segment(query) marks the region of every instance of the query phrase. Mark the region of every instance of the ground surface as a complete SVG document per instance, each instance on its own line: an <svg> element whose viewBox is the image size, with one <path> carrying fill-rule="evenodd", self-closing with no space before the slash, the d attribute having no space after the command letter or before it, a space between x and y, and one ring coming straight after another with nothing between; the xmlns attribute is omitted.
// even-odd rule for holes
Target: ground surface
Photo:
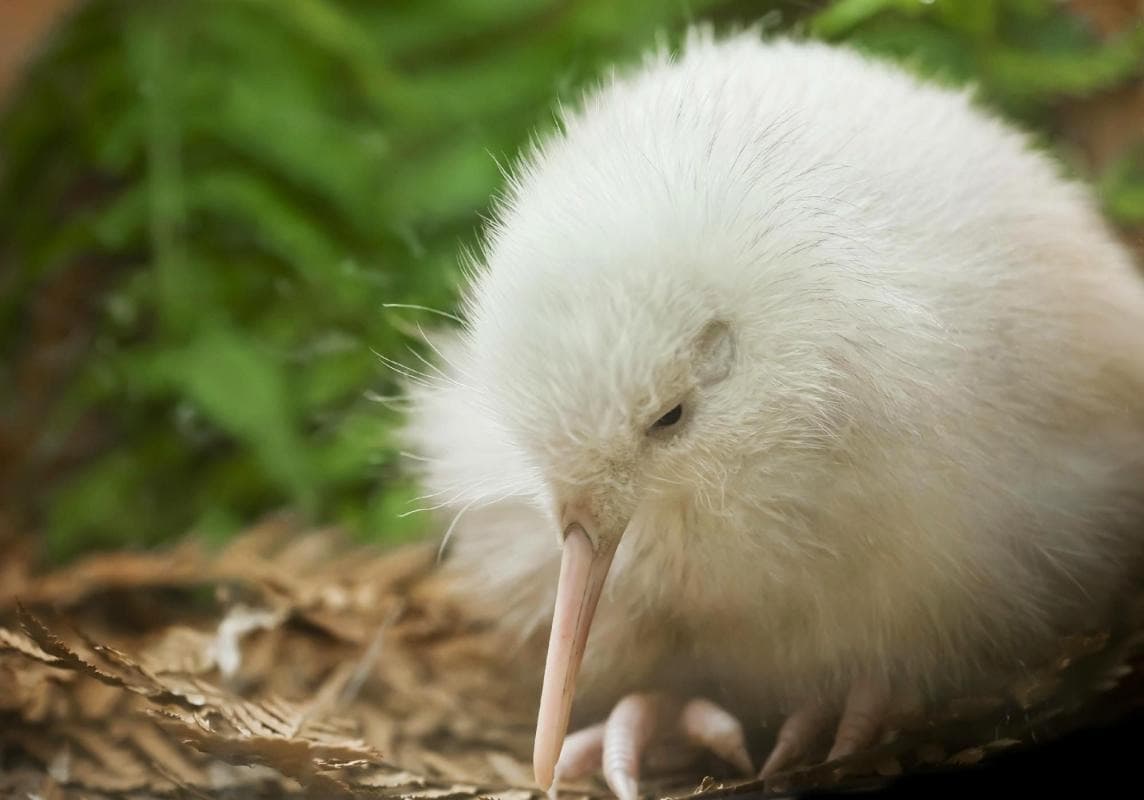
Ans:
<svg viewBox="0 0 1144 800"><path fill-rule="evenodd" d="M54 571L37 571L29 542L13 537L0 545L0 763L0 795L39 797L268 797L536 797L528 763L537 685L536 660L457 607L436 570L432 543L384 553L350 546L334 531L297 531L284 520L274 518L212 554L193 541L155 554L101 554ZM848 762L794 771L770 789L836 790L884 784L935 770L958 772L1027 746L1051 744L1059 734L1126 717L1144 702L1134 661L1141 648L1135 620L1123 633L1096 632L1061 643L1061 659L1031 673L1003 696L964 699ZM712 764L698 764L673 775L655 775L647 788L660 796L760 792L763 786L732 782ZM590 783L571 789L568 796L603 797L600 785Z"/></svg>

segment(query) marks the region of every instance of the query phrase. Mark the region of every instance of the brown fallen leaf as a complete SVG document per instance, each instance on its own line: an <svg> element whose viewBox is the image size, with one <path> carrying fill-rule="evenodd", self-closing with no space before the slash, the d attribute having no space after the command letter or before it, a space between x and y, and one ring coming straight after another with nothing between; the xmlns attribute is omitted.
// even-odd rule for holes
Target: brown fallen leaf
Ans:
<svg viewBox="0 0 1144 800"><path fill-rule="evenodd" d="M0 678L14 688L0 702L8 726L0 730L0 744L21 758L13 767L51 778L60 791L96 796L231 797L365 797L541 800L531 786L530 755L536 679L545 641L505 642L485 620L469 617L434 568L432 543L386 553L351 546L328 531L309 533L266 524L216 553L185 544L170 551L195 563L174 565L162 554L128 559L129 570L117 571L113 554L62 570L85 581L68 592L51 572L20 596L52 599L12 606L0 620ZM963 698L908 719L881 745L834 764L809 763L780 776L790 789L870 787L927 766L968 764L989 760L994 753L1082 725L1096 707L1113 708L1134 690L1144 703L1139 663L1144 652L1144 620L1139 618L1140 635L1114 638L1103 632L1062 640L1058 655L994 695ZM682 755L648 763L646 787L657 796L714 798L758 791L762 784L719 777L718 765ZM597 778L566 787L568 795L594 799L608 796ZM213 606L194 603L177 590L192 585L215 589ZM93 577L103 575L115 591L105 591ZM118 613L127 601L136 611L126 618Z"/></svg>

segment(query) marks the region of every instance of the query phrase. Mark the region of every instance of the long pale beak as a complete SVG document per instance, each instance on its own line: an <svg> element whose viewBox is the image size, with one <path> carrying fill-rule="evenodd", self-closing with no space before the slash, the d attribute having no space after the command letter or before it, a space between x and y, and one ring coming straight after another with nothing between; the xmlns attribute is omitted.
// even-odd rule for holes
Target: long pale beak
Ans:
<svg viewBox="0 0 1144 800"><path fill-rule="evenodd" d="M598 537L598 546L594 548L585 530L576 522L566 527L559 581L540 702L534 748L533 761L535 778L541 790L547 792L553 783L555 769L567 731L577 676L584 653L594 613L618 543L619 536Z"/></svg>

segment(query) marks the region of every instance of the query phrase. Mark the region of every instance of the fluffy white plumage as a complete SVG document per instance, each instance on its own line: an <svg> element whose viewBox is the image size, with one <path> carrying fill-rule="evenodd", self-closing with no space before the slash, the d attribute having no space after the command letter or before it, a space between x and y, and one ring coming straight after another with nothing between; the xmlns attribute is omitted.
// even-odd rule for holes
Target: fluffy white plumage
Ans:
<svg viewBox="0 0 1144 800"><path fill-rule="evenodd" d="M655 687L710 696L750 722L793 712L814 697L838 704L853 681L869 676L934 695L1030 660L1056 633L1107 614L1141 549L1139 520L1144 509L1144 284L1080 185L1071 182L1022 135L976 107L967 92L938 88L847 50L812 43L695 33L679 58L659 54L593 92L520 166L498 211L464 306L464 332L441 345L445 378L414 388L408 439L425 461L422 480L445 509L459 512L449 565L522 636L551 618L560 558L559 505L582 497L599 519L626 526L596 615L579 684L578 707L597 715L625 693ZM684 419L667 431L648 428L678 402Z"/></svg>

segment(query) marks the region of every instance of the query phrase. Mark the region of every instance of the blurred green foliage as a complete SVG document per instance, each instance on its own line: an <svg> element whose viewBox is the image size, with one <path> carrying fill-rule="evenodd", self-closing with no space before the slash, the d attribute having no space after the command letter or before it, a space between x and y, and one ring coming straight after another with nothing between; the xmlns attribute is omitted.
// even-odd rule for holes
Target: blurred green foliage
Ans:
<svg viewBox="0 0 1144 800"><path fill-rule="evenodd" d="M391 433L398 413L378 399L396 390L374 352L409 362L418 346L416 326L438 323L417 310L386 308L387 303L450 308L455 300L458 250L474 242L481 216L501 181L499 171L535 131L550 126L556 98L570 99L609 64L630 60L664 33L673 40L688 21L707 19L721 26L753 22L854 44L950 82L975 81L985 101L1052 139L1051 112L1062 98L1086 96L1139 75L1144 64L1144 26L1103 42L1053 0L885 0L619 3L608 0L391 0L205 0L131 3L94 1L61 32L0 120L0 413L18 407L26 360L40 358L29 315L45 287L80 270L94 275L79 350L64 380L40 410L35 439L22 454L21 501L57 558L88 547L153 543L193 528L219 536L282 504L366 535L399 538L417 534L421 516L402 517L416 491L402 478ZM1108 213L1124 223L1144 223L1144 157L1136 149L1097 179ZM95 447L74 444L84 423L100 431Z"/></svg>

